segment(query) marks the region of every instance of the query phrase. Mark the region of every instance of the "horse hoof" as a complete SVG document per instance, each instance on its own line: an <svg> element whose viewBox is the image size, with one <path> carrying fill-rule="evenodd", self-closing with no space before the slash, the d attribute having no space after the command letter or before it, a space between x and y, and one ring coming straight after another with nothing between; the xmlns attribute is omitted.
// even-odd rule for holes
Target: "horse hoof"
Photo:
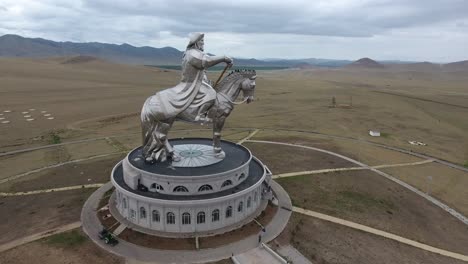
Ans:
<svg viewBox="0 0 468 264"><path fill-rule="evenodd" d="M175 155L173 155L171 159L172 159L172 162L180 162L181 160L181 158L179 156Z"/></svg>
<svg viewBox="0 0 468 264"><path fill-rule="evenodd" d="M215 153L214 157L220 159L224 159L226 155L224 151L219 152Z"/></svg>

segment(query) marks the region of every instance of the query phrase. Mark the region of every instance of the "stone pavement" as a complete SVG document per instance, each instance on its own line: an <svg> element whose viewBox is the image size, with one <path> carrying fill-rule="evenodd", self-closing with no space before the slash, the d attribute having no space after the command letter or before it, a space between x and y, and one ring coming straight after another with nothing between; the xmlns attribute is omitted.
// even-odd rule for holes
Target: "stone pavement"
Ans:
<svg viewBox="0 0 468 264"><path fill-rule="evenodd" d="M285 257L293 263L296 264L312 264L308 259L303 256L300 252L290 245L286 245L282 246L279 246L281 247L277 250L276 250L280 255Z"/></svg>
<svg viewBox="0 0 468 264"><path fill-rule="evenodd" d="M247 251L258 247L258 234L247 237L242 240L218 248L195 250L162 250L145 248L119 239L119 244L113 247L106 245L103 241L98 238L98 232L103 228L97 216L96 212L100 199L106 191L112 188L112 184L108 183L100 188L89 197L84 206L81 215L82 226L84 231L89 237L94 242L105 250L131 260L127 263L137 263L141 262L158 263L202 263L224 259ZM281 186L272 180L271 183L272 189L278 200L279 204L279 208L276 214L272 220L266 227L266 231L262 239L265 243L270 241L277 237L283 230L286 226L292 213L291 209L292 205L289 196ZM139 262L131 262L136 259Z"/></svg>
<svg viewBox="0 0 468 264"><path fill-rule="evenodd" d="M246 264L282 264L282 262L281 262L266 250L262 247L258 247L249 251L235 256L235 259L239 262L237 263Z"/></svg>

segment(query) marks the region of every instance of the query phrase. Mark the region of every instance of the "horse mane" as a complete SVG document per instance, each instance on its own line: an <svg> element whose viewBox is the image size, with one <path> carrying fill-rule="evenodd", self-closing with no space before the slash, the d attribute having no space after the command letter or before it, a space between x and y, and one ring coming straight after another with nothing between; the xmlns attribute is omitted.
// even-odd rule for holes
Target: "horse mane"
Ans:
<svg viewBox="0 0 468 264"><path fill-rule="evenodd" d="M232 71L224 78L223 78L221 82L219 82L215 89L222 87L228 83L232 82L239 79L240 78L251 78L257 75L255 70L243 69L237 69Z"/></svg>

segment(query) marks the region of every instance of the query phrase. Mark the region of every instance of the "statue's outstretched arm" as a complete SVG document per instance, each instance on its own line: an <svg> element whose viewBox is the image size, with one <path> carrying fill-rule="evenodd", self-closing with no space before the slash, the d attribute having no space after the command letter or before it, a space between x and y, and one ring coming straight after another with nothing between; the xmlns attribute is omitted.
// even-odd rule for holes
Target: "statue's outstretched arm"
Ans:
<svg viewBox="0 0 468 264"><path fill-rule="evenodd" d="M223 62L230 63L232 63L232 59L226 56L210 56L206 55L204 56L203 57L202 64L203 68L208 68Z"/></svg>

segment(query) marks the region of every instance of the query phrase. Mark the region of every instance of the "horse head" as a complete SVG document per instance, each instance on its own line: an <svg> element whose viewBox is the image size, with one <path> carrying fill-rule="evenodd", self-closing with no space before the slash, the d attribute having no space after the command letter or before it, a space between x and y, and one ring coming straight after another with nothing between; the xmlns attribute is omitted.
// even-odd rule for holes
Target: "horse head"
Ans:
<svg viewBox="0 0 468 264"><path fill-rule="evenodd" d="M250 74L246 74L246 78L241 84L241 88L243 92L244 99L246 99L246 102L249 103L254 100L254 95L256 83L256 75L255 71L250 71L249 70Z"/></svg>
<svg viewBox="0 0 468 264"><path fill-rule="evenodd" d="M217 87L219 92L223 93L229 97L234 101L238 96L241 90L242 91L244 99L248 104L254 99L254 94L256 83L256 70L243 70L236 70L231 72L228 76L223 79Z"/></svg>

